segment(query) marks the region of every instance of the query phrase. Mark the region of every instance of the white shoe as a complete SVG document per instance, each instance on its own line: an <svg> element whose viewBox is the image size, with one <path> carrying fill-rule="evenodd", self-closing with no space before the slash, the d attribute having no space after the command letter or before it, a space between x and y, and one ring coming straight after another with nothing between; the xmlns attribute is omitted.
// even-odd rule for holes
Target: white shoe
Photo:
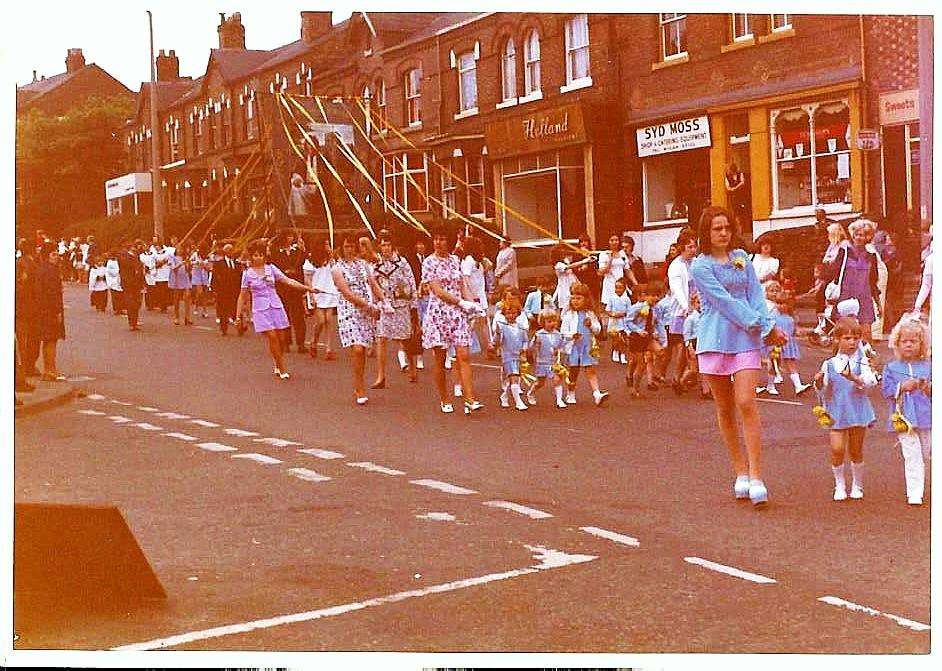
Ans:
<svg viewBox="0 0 942 671"><path fill-rule="evenodd" d="M526 396L526 400L527 404L532 406L537 404L537 400L532 391L528 392Z"/></svg>
<svg viewBox="0 0 942 671"><path fill-rule="evenodd" d="M502 408L510 408L509 398L506 393L502 393L499 397L499 403Z"/></svg>
<svg viewBox="0 0 942 671"><path fill-rule="evenodd" d="M779 396L780 394L776 387L772 387L771 386L766 388L766 393L767 393L772 396Z"/></svg>
<svg viewBox="0 0 942 671"><path fill-rule="evenodd" d="M623 365L627 365L628 362L626 357L625 354L621 354L620 357L620 363Z"/></svg>
<svg viewBox="0 0 942 671"><path fill-rule="evenodd" d="M617 351L612 351L611 358L613 362L618 363L619 363L619 355Z"/></svg>
<svg viewBox="0 0 942 671"><path fill-rule="evenodd" d="M576 403L576 397L574 392L568 392L565 399L565 403L568 405L575 405Z"/></svg>
<svg viewBox="0 0 942 671"><path fill-rule="evenodd" d="M834 501L843 501L847 499L847 494L845 488L841 487L835 487L833 498Z"/></svg>
<svg viewBox="0 0 942 671"><path fill-rule="evenodd" d="M515 409L519 411L524 411L529 409L526 403L525 403L522 398L515 401Z"/></svg>
<svg viewBox="0 0 942 671"><path fill-rule="evenodd" d="M597 407L603 405L608 398L610 394L606 391L593 392L594 403Z"/></svg>
<svg viewBox="0 0 942 671"><path fill-rule="evenodd" d="M862 488L855 483L852 486L850 493L850 498L857 500L862 499L864 496Z"/></svg>
<svg viewBox="0 0 942 671"><path fill-rule="evenodd" d="M417 370L424 370L424 361L421 355L416 358L416 366Z"/></svg>
<svg viewBox="0 0 942 671"><path fill-rule="evenodd" d="M756 395L760 395L766 392L766 387L762 386L757 386L755 391Z"/></svg>
<svg viewBox="0 0 942 671"><path fill-rule="evenodd" d="M398 359L400 368L404 373L408 368L408 360L404 351L400 350L399 349L398 353Z"/></svg>
<svg viewBox="0 0 942 671"><path fill-rule="evenodd" d="M921 506L923 502L922 503L922 498L918 497L908 497L907 501L909 505L916 506Z"/></svg>
<svg viewBox="0 0 942 671"><path fill-rule="evenodd" d="M462 385L458 384L456 384L453 389L455 398L456 397L462 397L463 395L463 390Z"/></svg>
<svg viewBox="0 0 942 671"><path fill-rule="evenodd" d="M450 403L441 403L440 405L442 413L449 414L454 412L454 406Z"/></svg>
<svg viewBox="0 0 942 671"><path fill-rule="evenodd" d="M452 358L446 356L445 363L444 361L444 366L446 370L450 370L452 367Z"/></svg>
<svg viewBox="0 0 942 671"><path fill-rule="evenodd" d="M795 392L796 397L801 395L813 387L813 385L809 383L805 384L801 384L796 387Z"/></svg>
<svg viewBox="0 0 942 671"><path fill-rule="evenodd" d="M785 381L784 380L783 376L779 374L775 376L773 380L775 384L781 384Z"/></svg>
<svg viewBox="0 0 942 671"><path fill-rule="evenodd" d="M567 403L563 400L561 399L556 401L556 407L559 409L563 409L567 408Z"/></svg>

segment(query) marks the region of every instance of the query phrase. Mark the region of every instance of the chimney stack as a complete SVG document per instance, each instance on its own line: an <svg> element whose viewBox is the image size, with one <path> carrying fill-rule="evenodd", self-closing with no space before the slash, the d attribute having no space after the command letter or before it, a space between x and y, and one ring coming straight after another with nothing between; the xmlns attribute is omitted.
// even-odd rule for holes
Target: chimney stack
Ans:
<svg viewBox="0 0 942 671"><path fill-rule="evenodd" d="M179 59L175 54L175 50L170 50L168 55L162 48L156 59L157 82L172 81L176 81L180 79L179 70Z"/></svg>
<svg viewBox="0 0 942 671"><path fill-rule="evenodd" d="M227 19L224 13L220 13L221 22L217 29L220 49L245 49L245 29L241 22L241 13L235 12Z"/></svg>
<svg viewBox="0 0 942 671"><path fill-rule="evenodd" d="M70 48L67 53L67 57L65 61L66 67L66 72L69 74L76 72L85 66L85 60L81 48Z"/></svg>
<svg viewBox="0 0 942 671"><path fill-rule="evenodd" d="M301 38L303 42L310 43L330 31L332 27L332 11L301 11Z"/></svg>
<svg viewBox="0 0 942 671"><path fill-rule="evenodd" d="M38 81L37 70L33 70L33 76L32 81L34 82Z"/></svg>

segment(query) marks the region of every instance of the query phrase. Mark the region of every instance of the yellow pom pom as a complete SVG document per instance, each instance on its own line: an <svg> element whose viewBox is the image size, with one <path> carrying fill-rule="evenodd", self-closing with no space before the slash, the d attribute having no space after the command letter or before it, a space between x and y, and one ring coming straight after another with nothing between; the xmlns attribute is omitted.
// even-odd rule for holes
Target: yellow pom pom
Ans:
<svg viewBox="0 0 942 671"><path fill-rule="evenodd" d="M817 405L811 409L812 414L818 417L825 415L825 410L823 406Z"/></svg>

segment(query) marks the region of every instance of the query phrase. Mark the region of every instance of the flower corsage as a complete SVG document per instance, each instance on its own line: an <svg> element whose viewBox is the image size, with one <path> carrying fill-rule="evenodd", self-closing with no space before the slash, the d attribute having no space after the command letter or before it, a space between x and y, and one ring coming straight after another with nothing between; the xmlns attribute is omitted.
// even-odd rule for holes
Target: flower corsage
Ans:
<svg viewBox="0 0 942 671"><path fill-rule="evenodd" d="M834 420L827 411L824 399L822 393L819 391L818 396L819 404L814 406L811 411L816 418L819 425L824 428L828 428L834 424Z"/></svg>

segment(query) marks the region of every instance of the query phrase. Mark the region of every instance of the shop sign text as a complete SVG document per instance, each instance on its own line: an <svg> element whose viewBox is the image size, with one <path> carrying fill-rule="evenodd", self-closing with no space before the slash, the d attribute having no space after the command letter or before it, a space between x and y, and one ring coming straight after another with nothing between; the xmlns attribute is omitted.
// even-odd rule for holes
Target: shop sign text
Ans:
<svg viewBox="0 0 942 671"><path fill-rule="evenodd" d="M655 155L711 146L711 142L708 116L702 116L639 128L636 130L639 157Z"/></svg>
<svg viewBox="0 0 942 671"><path fill-rule="evenodd" d="M880 124L884 126L918 121L920 116L918 88L910 90L881 94L879 98L879 114Z"/></svg>

